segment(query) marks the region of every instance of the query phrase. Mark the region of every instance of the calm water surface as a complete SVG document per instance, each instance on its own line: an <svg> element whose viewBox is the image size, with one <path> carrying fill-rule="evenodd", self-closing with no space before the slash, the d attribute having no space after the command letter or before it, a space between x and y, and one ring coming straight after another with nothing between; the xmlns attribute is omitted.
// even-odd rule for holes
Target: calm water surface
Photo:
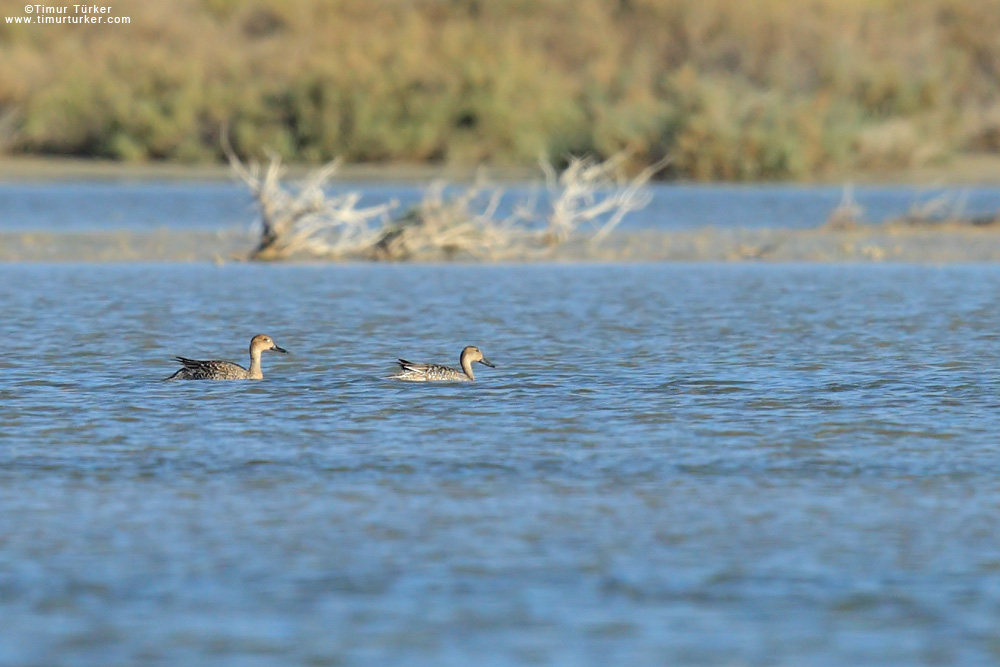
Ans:
<svg viewBox="0 0 1000 667"><path fill-rule="evenodd" d="M0 664L788 664L979 664L1000 660L1000 267L691 265L617 266L394 266L0 265L4 342L0 375ZM175 367L171 355L244 360L249 337L266 331L291 354L268 354L260 383L160 383ZM480 367L476 384L421 385L386 382L394 357L453 362L465 344L479 344L498 368Z"/></svg>
<svg viewBox="0 0 1000 667"><path fill-rule="evenodd" d="M23 230L79 231L84 230L214 229L248 228L255 218L253 202L245 186L232 183L179 183L59 182L55 183L0 183L0 231ZM621 228L642 229L687 229L704 226L753 228L766 227L792 228L815 227L825 222L844 195L844 187L776 184L730 185L654 184L649 188L652 199L646 208L628 215ZM865 220L879 222L905 214L910 208L938 200L947 202L946 211L970 215L995 215L1000 209L1000 187L979 185L942 187L864 185L853 188L853 196ZM424 195L426 186L385 183L335 183L328 188L330 195L357 191L362 197L359 206L370 206L394 201L399 204L398 213L419 202ZM504 195L497 215L508 216L515 206L535 201L535 211L543 210L546 199L544 188L522 184L503 184ZM473 209L484 210L485 200Z"/></svg>

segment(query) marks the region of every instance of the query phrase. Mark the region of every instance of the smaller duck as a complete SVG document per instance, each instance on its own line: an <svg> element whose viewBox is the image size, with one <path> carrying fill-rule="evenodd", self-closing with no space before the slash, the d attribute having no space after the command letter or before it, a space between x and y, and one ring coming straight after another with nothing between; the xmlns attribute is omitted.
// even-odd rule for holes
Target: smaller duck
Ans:
<svg viewBox="0 0 1000 667"><path fill-rule="evenodd" d="M270 336L263 334L258 334L251 339L249 349L251 362L249 369L228 361L216 360L196 360L180 357L174 358L184 366L165 380L262 380L261 357L262 352L271 350L283 353L288 352L274 343Z"/></svg>
<svg viewBox="0 0 1000 667"><path fill-rule="evenodd" d="M424 363L415 363L402 359L397 360L401 371L394 375L390 376L390 379L415 382L434 381L475 381L472 365L474 361L493 368L497 368L483 354L479 348L474 346L467 346L462 351L460 357L461 370L441 365Z"/></svg>

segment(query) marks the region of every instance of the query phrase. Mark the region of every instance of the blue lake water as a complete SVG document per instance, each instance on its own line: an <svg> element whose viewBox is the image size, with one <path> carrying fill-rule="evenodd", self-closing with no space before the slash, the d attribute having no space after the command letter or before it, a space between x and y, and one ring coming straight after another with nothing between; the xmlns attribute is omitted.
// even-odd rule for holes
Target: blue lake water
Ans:
<svg viewBox="0 0 1000 667"><path fill-rule="evenodd" d="M437 664L984 664L1000 661L1000 266L662 264L532 266L0 264L4 343L0 375L0 664ZM175 355L245 361L248 340L265 331L291 353L265 355L262 383L163 383ZM425 385L384 381L396 357L454 363L465 344L478 344L498 368L477 367L477 383Z"/></svg>
<svg viewBox="0 0 1000 667"><path fill-rule="evenodd" d="M80 182L72 183L0 183L0 230L34 230L181 229L217 229L248 228L255 218L252 199L245 187L234 183L146 183ZM814 227L823 223L842 198L845 190L841 186L759 185L729 185L656 184L650 187L652 199L648 207L627 217L621 228L683 229L709 225L720 227L774 227L793 228ZM854 201L861 207L863 219L877 222L906 213L910 208L942 197L948 201L949 209L970 215L995 215L1000 209L1000 186L962 186L939 188L912 186L859 186L852 188ZM361 192L361 207L397 201L401 210L420 201L426 188L416 185L335 182L329 189L329 193ZM507 184L499 215L508 215L515 205L533 201L542 209L546 194L537 187Z"/></svg>

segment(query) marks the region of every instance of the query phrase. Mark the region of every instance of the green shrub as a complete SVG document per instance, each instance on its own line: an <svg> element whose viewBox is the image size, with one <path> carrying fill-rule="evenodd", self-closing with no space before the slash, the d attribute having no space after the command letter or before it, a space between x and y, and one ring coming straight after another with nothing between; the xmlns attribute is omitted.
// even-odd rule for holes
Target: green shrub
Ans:
<svg viewBox="0 0 1000 667"><path fill-rule="evenodd" d="M932 162L960 150L998 150L996 111L1000 106L1000 4L992 0L762 0L750 4L720 0L581 0L406 2L392 0L180 0L170 5L126 0L114 12L132 17L132 25L81 30L79 26L0 27L0 111L15 125L2 145L11 152L93 156L124 160L220 161L219 130L228 125L234 149L246 157L270 151L292 161L319 162L340 155L351 161L533 164L543 151L557 161L570 154L592 153L602 158L627 149L640 167L672 153L670 175L698 179L781 179L810 177L832 168L912 166Z"/></svg>

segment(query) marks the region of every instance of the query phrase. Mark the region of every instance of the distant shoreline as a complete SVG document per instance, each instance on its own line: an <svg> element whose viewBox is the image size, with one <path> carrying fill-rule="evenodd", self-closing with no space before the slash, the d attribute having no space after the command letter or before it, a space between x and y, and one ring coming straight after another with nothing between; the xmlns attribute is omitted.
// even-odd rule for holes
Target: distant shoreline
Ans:
<svg viewBox="0 0 1000 667"><path fill-rule="evenodd" d="M980 227L958 224L919 226L873 225L838 231L826 228L802 229L726 229L711 227L690 230L617 232L595 247L580 239L570 241L542 257L507 258L498 263L582 262L587 263L668 262L807 262L819 263L862 262L961 263L970 262L1000 262L1000 229L994 226ZM244 228L225 231L193 231L162 229L148 232L122 231L67 232L33 231L0 232L0 263L78 262L82 263L155 262L228 263L245 261L257 238ZM363 260L328 260L306 257L282 263L332 263ZM474 259L457 258L456 263L481 263Z"/></svg>
<svg viewBox="0 0 1000 667"><path fill-rule="evenodd" d="M232 170L226 164L192 165L173 162L123 162L78 158L24 156L0 157L0 182L106 181L127 182L189 181L222 182L235 180ZM819 178L789 181L800 184L846 184L1000 185L1000 154L986 153L973 153L956 156L943 165L907 169L840 172L835 170ZM386 164L346 164L338 169L334 181L407 182L429 182L437 180L464 182L474 180L479 167L455 165L413 164L390 163ZM543 175L538 168L484 165L484 169L491 179L502 182L523 182L542 181ZM293 179L302 177L317 165L288 165L288 176ZM707 184L738 184L752 186L754 182L698 181ZM764 181L769 184L783 181ZM668 181L688 183L693 181Z"/></svg>

